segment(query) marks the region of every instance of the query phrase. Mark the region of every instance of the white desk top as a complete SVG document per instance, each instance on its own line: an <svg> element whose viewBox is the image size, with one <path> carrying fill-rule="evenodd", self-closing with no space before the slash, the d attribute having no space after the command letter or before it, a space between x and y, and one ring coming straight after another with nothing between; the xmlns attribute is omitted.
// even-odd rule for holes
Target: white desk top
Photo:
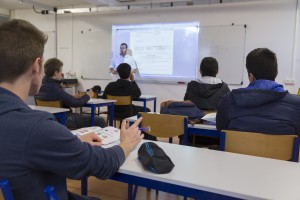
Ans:
<svg viewBox="0 0 300 200"><path fill-rule="evenodd" d="M138 98L136 99L147 99L156 98L156 96L152 95L142 95Z"/></svg>
<svg viewBox="0 0 300 200"><path fill-rule="evenodd" d="M201 124L196 124L194 125L188 124L188 127L191 128L203 129L210 130L217 130L215 125ZM137 119L137 115L130 117L125 119L126 121L134 123L132 122L135 122Z"/></svg>
<svg viewBox="0 0 300 200"><path fill-rule="evenodd" d="M69 112L70 110L66 108L62 108L50 107L39 106L33 105L28 105L31 109L36 110L48 112L54 114L56 113Z"/></svg>
<svg viewBox="0 0 300 200"><path fill-rule="evenodd" d="M111 103L116 102L116 100L106 99L100 99L92 98L86 103L89 104L94 104L107 103Z"/></svg>
<svg viewBox="0 0 300 200"><path fill-rule="evenodd" d="M299 190L300 182L300 164L292 162L250 156L205 149L166 143L160 142L156 142L169 156L175 165L174 169L168 174L159 175L144 170L137 158L137 151L139 146L131 153L119 170L120 173L128 174L160 181L198 189L230 196L245 199L300 199L300 194Z"/></svg>

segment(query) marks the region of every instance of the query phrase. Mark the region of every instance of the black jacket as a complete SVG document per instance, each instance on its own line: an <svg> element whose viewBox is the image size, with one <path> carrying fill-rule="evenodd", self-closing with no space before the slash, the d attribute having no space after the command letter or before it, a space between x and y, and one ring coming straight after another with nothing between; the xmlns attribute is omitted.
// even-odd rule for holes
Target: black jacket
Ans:
<svg viewBox="0 0 300 200"><path fill-rule="evenodd" d="M184 100L191 100L199 109L204 110L216 110L218 104L225 94L230 91L228 86L227 84L223 82L218 84L210 84L200 83L196 81L192 81L188 83L186 91L184 98Z"/></svg>
<svg viewBox="0 0 300 200"><path fill-rule="evenodd" d="M217 128L219 131L223 129L266 133L283 135L284 134L290 135L291 134L300 134L300 97L295 95L289 94L287 91L283 92L278 92L269 90L255 89L237 89L226 95L218 107L216 122Z"/></svg>
<svg viewBox="0 0 300 200"><path fill-rule="evenodd" d="M106 99L107 97L107 95L120 96L131 96L133 100L133 98L137 98L141 96L141 91L135 81L130 82L132 81L122 79L118 79L118 80L114 82L110 82L106 87L103 94L103 98ZM131 115L131 107L127 106L115 106L115 117L120 118L124 118L129 117L133 115L136 115L137 113L133 111Z"/></svg>
<svg viewBox="0 0 300 200"><path fill-rule="evenodd" d="M52 101L61 100L63 105L63 107L78 107L82 106L89 101L90 97L86 95L81 96L83 97L77 98L69 94L63 89L61 85L61 81L59 81L47 76L44 76L41 87L39 93L36 97L38 99L46 101Z"/></svg>

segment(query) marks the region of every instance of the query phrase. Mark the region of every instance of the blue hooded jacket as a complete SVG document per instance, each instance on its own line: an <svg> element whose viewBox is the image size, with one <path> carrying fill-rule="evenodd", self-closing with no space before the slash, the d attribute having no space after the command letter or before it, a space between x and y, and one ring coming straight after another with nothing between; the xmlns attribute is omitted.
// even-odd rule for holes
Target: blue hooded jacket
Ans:
<svg viewBox="0 0 300 200"><path fill-rule="evenodd" d="M247 88L232 90L232 92L227 94L219 105L216 119L216 123L218 131L225 130L235 130L253 132L257 132L273 134L287 135L300 134L300 97L289 93L283 89L283 86L273 81L263 80L258 80L249 84Z"/></svg>

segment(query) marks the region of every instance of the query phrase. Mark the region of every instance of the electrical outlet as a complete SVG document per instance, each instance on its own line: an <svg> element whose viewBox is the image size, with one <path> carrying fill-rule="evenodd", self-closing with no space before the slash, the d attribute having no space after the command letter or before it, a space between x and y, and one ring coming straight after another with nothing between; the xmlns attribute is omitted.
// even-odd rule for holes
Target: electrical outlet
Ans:
<svg viewBox="0 0 300 200"><path fill-rule="evenodd" d="M295 85L295 80L291 79L286 79L285 81L284 79L284 84L287 85Z"/></svg>

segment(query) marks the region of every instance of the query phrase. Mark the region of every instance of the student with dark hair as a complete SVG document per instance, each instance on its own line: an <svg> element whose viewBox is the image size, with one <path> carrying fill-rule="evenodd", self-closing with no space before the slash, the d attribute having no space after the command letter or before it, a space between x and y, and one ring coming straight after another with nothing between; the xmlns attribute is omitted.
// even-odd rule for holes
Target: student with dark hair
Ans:
<svg viewBox="0 0 300 200"><path fill-rule="evenodd" d="M67 192L66 177L74 179L79 179L89 176L95 176L101 179L106 179L115 174L123 163L130 152L140 142L143 137L138 129L139 120L127 130L125 121L121 129L121 144L108 148L101 148L101 139L94 133L84 135L79 138L71 133L67 128L54 120L54 116L47 112L33 110L25 103L29 95L36 95L39 91L44 73L43 58L44 47L48 37L29 22L20 19L16 19L0 24L0 135L1 139L0 152L0 177L8 179L15 200L38 200L45 199L44 189L46 185L50 185L54 186L56 194L60 200L86 200L91 198L85 197Z"/></svg>
<svg viewBox="0 0 300 200"><path fill-rule="evenodd" d="M129 64L125 63L122 63L117 67L117 71L120 77L117 81L109 83L104 90L103 97L103 98L107 99L107 95L120 96L131 96L133 100L133 98L137 98L141 96L141 91L139 87L135 81L134 82L134 77L131 72L131 68ZM131 108L129 107L119 106L115 106L115 112L117 117L120 118L126 118L131 116ZM138 112L143 112L143 107L139 106L133 105L132 115L137 115ZM147 108L147 112L151 112L149 108Z"/></svg>
<svg viewBox="0 0 300 200"><path fill-rule="evenodd" d="M217 117L216 118L217 128L219 131L225 129L252 132L258 132L272 134L300 134L300 97L289 93L285 91L282 85L275 82L278 70L276 54L267 48L256 48L247 55L246 62L246 67L250 84L245 88L232 90L232 92L226 95L218 107Z"/></svg>
<svg viewBox="0 0 300 200"><path fill-rule="evenodd" d="M188 83L185 95L183 100L189 100L193 102L199 109L204 110L216 110L218 104L225 94L230 91L227 84L215 76L218 74L218 63L216 59L212 57L206 57L201 61L200 68L200 72L201 76L198 81L192 81Z"/></svg>
<svg viewBox="0 0 300 200"><path fill-rule="evenodd" d="M61 85L63 77L62 76L62 72L63 62L56 58L51 58L46 61L44 66L45 70L45 75L42 82L42 85L38 94L35 98L45 101L52 101L61 100L63 107L68 108L74 107L74 108L82 106L88 102L90 98L94 97L94 93L91 89L86 94L82 96L74 95L74 96L69 94L63 89ZM67 113L67 117L66 124L69 129L76 129L91 126L91 116L87 114L72 113L71 108L69 113ZM101 117L95 115L95 126L105 127L107 122Z"/></svg>

